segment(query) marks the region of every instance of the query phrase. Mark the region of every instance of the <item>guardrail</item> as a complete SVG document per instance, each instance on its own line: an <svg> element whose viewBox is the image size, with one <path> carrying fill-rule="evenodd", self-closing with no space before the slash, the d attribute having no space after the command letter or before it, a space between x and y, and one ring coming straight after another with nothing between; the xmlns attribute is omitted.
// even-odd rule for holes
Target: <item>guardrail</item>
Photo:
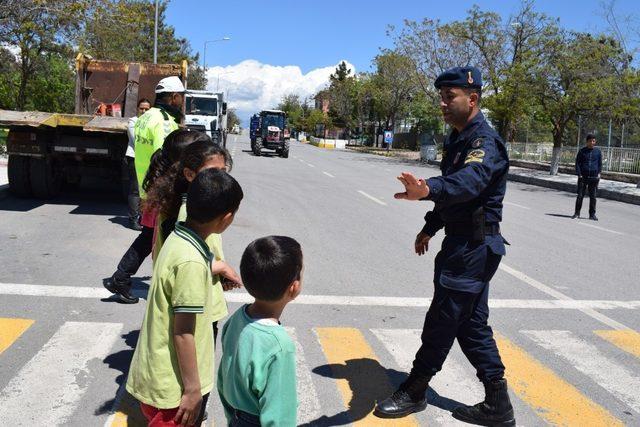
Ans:
<svg viewBox="0 0 640 427"><path fill-rule="evenodd" d="M640 149L636 148L604 147L599 147L602 153L603 159L603 170L609 172L616 172L634 174L640 174ZM509 157L515 160L522 160L546 163L550 163L552 155L553 143L508 143ZM560 152L560 164L567 165L574 165L577 152L577 148L563 146Z"/></svg>

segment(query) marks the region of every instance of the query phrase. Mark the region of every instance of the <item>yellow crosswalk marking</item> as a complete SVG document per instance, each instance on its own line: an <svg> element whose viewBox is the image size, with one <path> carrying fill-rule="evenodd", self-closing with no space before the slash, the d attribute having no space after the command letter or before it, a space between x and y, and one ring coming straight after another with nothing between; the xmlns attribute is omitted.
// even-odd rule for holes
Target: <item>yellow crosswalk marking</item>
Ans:
<svg viewBox="0 0 640 427"><path fill-rule="evenodd" d="M620 426L625 425L605 409L582 394L573 386L566 382L519 347L506 338L496 334L496 340L503 360L506 366L505 374L513 391L536 411L538 415L553 425L608 426Z"/></svg>
<svg viewBox="0 0 640 427"><path fill-rule="evenodd" d="M315 330L324 353L330 365L331 371L344 402L349 409L349 414L355 425L362 426L380 426L384 425L403 426L418 426L417 422L413 416L399 419L387 420L376 417L372 413L376 401L386 398L394 391L389 383L385 370L379 363L373 351L360 331L354 328L316 328Z"/></svg>
<svg viewBox="0 0 640 427"><path fill-rule="evenodd" d="M0 318L0 355L17 340L35 321L30 319L10 318Z"/></svg>
<svg viewBox="0 0 640 427"><path fill-rule="evenodd" d="M112 417L109 427L143 427L147 425L147 423L140 409L139 404L136 399L126 392L125 391L122 399L118 405L117 412Z"/></svg>
<svg viewBox="0 0 640 427"><path fill-rule="evenodd" d="M598 330L594 333L623 350L637 357L640 357L640 335L638 332L631 330Z"/></svg>

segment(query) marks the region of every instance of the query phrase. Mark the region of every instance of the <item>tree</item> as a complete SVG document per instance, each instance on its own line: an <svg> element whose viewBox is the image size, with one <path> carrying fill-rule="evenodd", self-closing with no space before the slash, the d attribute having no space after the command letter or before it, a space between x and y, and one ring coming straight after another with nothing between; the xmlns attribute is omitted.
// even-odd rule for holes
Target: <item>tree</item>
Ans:
<svg viewBox="0 0 640 427"><path fill-rule="evenodd" d="M88 0L59 0L54 2L45 0L5 0L0 11L0 44L17 48L18 52L17 57L18 68L17 87L14 104L16 109L24 109L29 97L27 90L39 67L42 68L39 63L43 60L42 56L47 53L57 53L70 57L72 53L69 41L74 39L81 27L82 18L88 9Z"/></svg>
<svg viewBox="0 0 640 427"><path fill-rule="evenodd" d="M329 101L329 115L334 126L348 130L353 126L353 110L354 108L352 96L352 90L355 79L351 74L352 70L347 67L346 63L343 60L337 67L334 73L330 77L330 84L327 90Z"/></svg>
<svg viewBox="0 0 640 427"><path fill-rule="evenodd" d="M383 124L384 129L394 129L397 119L406 114L416 89L415 77L412 73L413 65L410 59L406 56L393 51L387 51L375 57L376 70L372 77L375 94L374 107L379 119Z"/></svg>
<svg viewBox="0 0 640 427"><path fill-rule="evenodd" d="M590 113L597 111L605 111L615 107L615 98L610 95L616 92L617 79L616 70L621 69L621 61L624 61L624 52L613 39L603 36L594 37L588 34L569 32L556 27L553 37L548 38L543 50L539 68L534 70L535 82L534 98L542 108L539 112L540 117L551 124L554 145L550 171L553 175L557 174L560 154L563 138L570 122L575 120L579 114Z"/></svg>
<svg viewBox="0 0 640 427"><path fill-rule="evenodd" d="M117 61L136 62L153 62L153 52L155 9L154 3L146 0L106 0L99 2L93 2L80 41L81 49L98 59L107 59ZM163 0L159 2L158 15L158 63L178 63L184 60L189 61L187 88L205 90L207 83L205 71L199 64L199 55L193 53L190 44L187 39L176 36L174 27L166 23L166 11L169 1Z"/></svg>
<svg viewBox="0 0 640 427"><path fill-rule="evenodd" d="M240 126L240 121L239 117L238 117L235 109L228 109L227 112L227 131L230 132L236 124Z"/></svg>

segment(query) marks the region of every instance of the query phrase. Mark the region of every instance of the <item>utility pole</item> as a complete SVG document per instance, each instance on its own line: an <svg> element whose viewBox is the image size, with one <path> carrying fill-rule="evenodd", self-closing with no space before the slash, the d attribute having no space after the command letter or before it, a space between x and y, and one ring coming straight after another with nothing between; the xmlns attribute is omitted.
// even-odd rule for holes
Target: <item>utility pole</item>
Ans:
<svg viewBox="0 0 640 427"><path fill-rule="evenodd" d="M155 15L154 36L154 44L153 63L157 65L157 57L158 35L158 18L159 0L155 0Z"/></svg>

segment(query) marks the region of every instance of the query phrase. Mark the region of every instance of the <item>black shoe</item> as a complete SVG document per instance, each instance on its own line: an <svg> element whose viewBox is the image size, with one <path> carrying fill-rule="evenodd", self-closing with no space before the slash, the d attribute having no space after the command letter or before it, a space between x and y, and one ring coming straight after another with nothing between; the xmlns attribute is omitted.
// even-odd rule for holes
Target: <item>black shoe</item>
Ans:
<svg viewBox="0 0 640 427"><path fill-rule="evenodd" d="M579 214L575 214L570 218L573 219L580 218Z"/></svg>
<svg viewBox="0 0 640 427"><path fill-rule="evenodd" d="M103 280L103 285L107 290L116 295L117 300L122 303L127 304L134 304L138 302L139 298L131 294L128 286L118 282L112 277Z"/></svg>
<svg viewBox="0 0 640 427"><path fill-rule="evenodd" d="M132 218L129 219L129 228L136 231L142 231L142 227L139 221L139 217L134 219Z"/></svg>
<svg viewBox="0 0 640 427"><path fill-rule="evenodd" d="M427 406L427 401L426 397L416 400L412 399L410 395L404 390L400 389L393 393L389 398L377 403L377 404L373 414L381 418L399 418L424 410Z"/></svg>
<svg viewBox="0 0 640 427"><path fill-rule="evenodd" d="M452 413L453 417L461 421L473 424L487 426L515 426L516 424L513 410L507 390L507 384L506 380L502 379L485 383L485 400L473 406L463 406L455 408Z"/></svg>
<svg viewBox="0 0 640 427"><path fill-rule="evenodd" d="M590 215L589 219L594 221L598 221L598 219L595 214L591 215Z"/></svg>

